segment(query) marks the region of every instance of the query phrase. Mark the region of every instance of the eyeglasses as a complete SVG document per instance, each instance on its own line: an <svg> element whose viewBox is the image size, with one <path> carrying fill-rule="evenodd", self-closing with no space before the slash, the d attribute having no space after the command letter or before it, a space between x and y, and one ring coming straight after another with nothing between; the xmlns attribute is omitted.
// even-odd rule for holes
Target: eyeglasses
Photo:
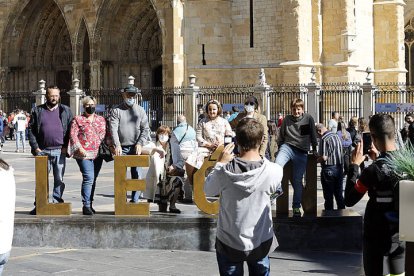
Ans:
<svg viewBox="0 0 414 276"><path fill-rule="evenodd" d="M255 103L253 102L246 102L245 105L248 105L255 106Z"/></svg>
<svg viewBox="0 0 414 276"><path fill-rule="evenodd" d="M96 105L94 104L85 104L85 107L94 107Z"/></svg>

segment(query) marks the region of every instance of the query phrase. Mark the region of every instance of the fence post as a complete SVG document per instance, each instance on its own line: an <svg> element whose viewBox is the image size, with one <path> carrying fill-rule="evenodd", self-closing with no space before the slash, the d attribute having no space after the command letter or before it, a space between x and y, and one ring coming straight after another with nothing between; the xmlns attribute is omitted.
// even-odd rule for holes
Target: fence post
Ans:
<svg viewBox="0 0 414 276"><path fill-rule="evenodd" d="M36 99L36 106L40 105L44 103L45 103L45 99L46 91L45 86L46 82L44 80L40 80L39 83L39 89L32 93L35 95Z"/></svg>
<svg viewBox="0 0 414 276"><path fill-rule="evenodd" d="M362 96L363 110L363 114L362 114L365 119L367 119L372 115L375 113L375 94L376 86L371 83L371 80L370 75L373 71L368 67L366 70L367 73L366 82L362 84L363 95Z"/></svg>
<svg viewBox="0 0 414 276"><path fill-rule="evenodd" d="M73 115L75 116L80 114L80 100L81 96L84 96L84 94L83 90L79 89L79 81L78 79L74 79L72 82L72 89L66 93L70 96L70 108L71 110Z"/></svg>
<svg viewBox="0 0 414 276"><path fill-rule="evenodd" d="M311 81L306 87L308 91L307 102L308 100L308 108L307 113L311 115L314 118L315 122L321 122L321 118L319 118L319 96L321 88L321 86L315 82L315 78L313 74ZM311 72L313 72L312 69Z"/></svg>
<svg viewBox="0 0 414 276"><path fill-rule="evenodd" d="M271 119L270 116L270 104L269 95L272 90L272 88L266 83L266 79L265 75L264 70L262 67L260 70L259 76L259 80L257 84L254 89L254 96L258 99L259 103L260 112L264 115L265 115L267 119Z"/></svg>
<svg viewBox="0 0 414 276"><path fill-rule="evenodd" d="M199 91L199 87L195 85L196 80L196 76L192 74L189 77L189 85L188 87L184 89L184 111L187 121L187 123L196 128L197 123L197 100Z"/></svg>

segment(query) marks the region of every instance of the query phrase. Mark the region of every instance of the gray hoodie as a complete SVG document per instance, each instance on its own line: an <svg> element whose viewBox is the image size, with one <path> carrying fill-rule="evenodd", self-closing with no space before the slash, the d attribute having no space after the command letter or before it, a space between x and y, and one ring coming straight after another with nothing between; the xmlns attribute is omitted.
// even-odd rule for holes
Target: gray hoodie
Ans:
<svg viewBox="0 0 414 276"><path fill-rule="evenodd" d="M220 207L217 230L217 239L222 243L238 251L249 252L258 247L263 243L270 240L274 237L271 209L270 195L280 187L283 174L283 169L277 164L264 159L260 166L251 170L242 172L237 168L233 168L243 162L240 158L236 158L226 165L217 162L214 168L205 181L204 190L207 196L220 195L219 203Z"/></svg>

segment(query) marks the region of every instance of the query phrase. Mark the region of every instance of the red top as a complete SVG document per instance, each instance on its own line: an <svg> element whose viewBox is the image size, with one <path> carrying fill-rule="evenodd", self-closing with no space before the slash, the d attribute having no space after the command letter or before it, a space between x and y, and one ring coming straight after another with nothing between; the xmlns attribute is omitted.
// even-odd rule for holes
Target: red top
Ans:
<svg viewBox="0 0 414 276"><path fill-rule="evenodd" d="M69 145L71 153L73 153L73 157L76 159L95 159L98 153L99 147L106 134L106 123L105 119L101 116L95 114L92 122L84 115L75 116L71 123L70 138ZM81 147L87 152L86 156L79 156L77 150Z"/></svg>

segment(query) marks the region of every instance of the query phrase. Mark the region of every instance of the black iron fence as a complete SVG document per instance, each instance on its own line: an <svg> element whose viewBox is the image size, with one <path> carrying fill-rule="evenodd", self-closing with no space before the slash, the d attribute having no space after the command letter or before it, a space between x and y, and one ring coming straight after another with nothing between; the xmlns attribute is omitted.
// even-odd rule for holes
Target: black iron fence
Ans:
<svg viewBox="0 0 414 276"><path fill-rule="evenodd" d="M404 83L398 83L394 84L390 83L386 83L384 84L379 84L374 92L374 102L377 106L376 111L379 111L390 114L394 117L396 125L400 130L404 124L404 118L406 114L410 113L414 113L414 85L408 85Z"/></svg>
<svg viewBox="0 0 414 276"><path fill-rule="evenodd" d="M362 95L363 91L359 84L355 83L339 83L337 84L322 84L321 87L319 99L319 122L326 124L328 123L332 116L332 112L338 112L342 118L343 121L348 123L351 117L362 117L363 106L362 99Z"/></svg>
<svg viewBox="0 0 414 276"><path fill-rule="evenodd" d="M9 113L17 109L19 109L30 112L31 108L35 105L35 96L32 91L0 91L0 109L4 111L5 112Z"/></svg>
<svg viewBox="0 0 414 276"><path fill-rule="evenodd" d="M299 98L304 101L304 108L306 113L308 110L308 105L307 94L308 90L305 85L276 85L278 86L273 86L268 95L270 111L270 119L276 119L278 112L285 116L291 112L290 106L293 99Z"/></svg>
<svg viewBox="0 0 414 276"><path fill-rule="evenodd" d="M369 103L364 103L364 92L361 85L357 83L340 83L338 84L322 84L316 92L316 100L317 112L315 120L326 124L331 117L331 112L336 111L340 114L345 122L349 122L350 117L362 117L365 109L373 107L368 113L384 112L394 115L398 129L402 127L404 122L404 115L414 112L414 86L402 83L384 84L379 84L367 92L371 94ZM215 99L225 105L243 104L244 100L247 96L259 93L264 90L257 89L252 85L239 86L203 87L193 90L184 87L168 88L156 88L144 89L137 96L138 102L146 111L153 131L160 125L165 124L175 127L177 115L186 113L190 107L186 106L185 97L186 93L196 93L195 105L204 105L209 99ZM275 119L278 113L285 115L290 113L290 104L293 98L302 98L305 103L305 112L309 111L309 104L308 95L310 87L306 85L276 85L269 88L262 94L269 107L269 119ZM18 108L28 111L35 105L35 96L32 91L0 91L0 109L6 112L10 112ZM97 103L105 106L104 116L112 108L124 101L118 89L102 89L100 90L85 90L85 95L90 95L96 98ZM62 97L68 98L67 92L61 91Z"/></svg>

